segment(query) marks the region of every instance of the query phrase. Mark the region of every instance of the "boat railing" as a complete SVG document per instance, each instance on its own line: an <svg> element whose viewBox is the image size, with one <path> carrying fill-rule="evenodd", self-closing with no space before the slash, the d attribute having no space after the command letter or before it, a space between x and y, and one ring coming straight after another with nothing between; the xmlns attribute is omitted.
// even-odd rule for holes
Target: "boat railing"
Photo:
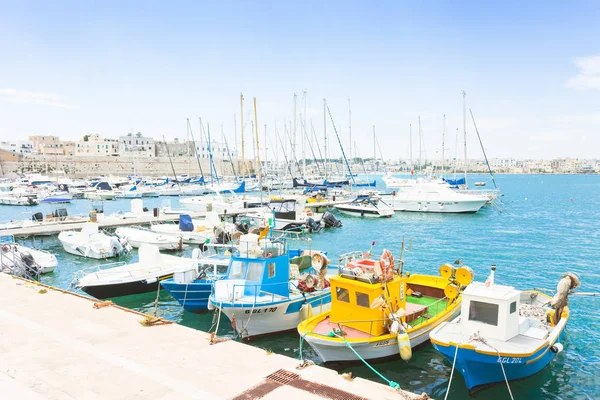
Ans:
<svg viewBox="0 0 600 400"><path fill-rule="evenodd" d="M108 269L126 265L127 263L124 261L117 262L109 263L93 266L79 270L74 274L73 279L71 286L74 286L79 280L88 275L94 273L100 272Z"/></svg>
<svg viewBox="0 0 600 400"><path fill-rule="evenodd" d="M33 258L30 254L27 254L20 251L14 246L14 242L8 242L0 244L0 272L3 272L31 280L39 280L41 274L42 268Z"/></svg>
<svg viewBox="0 0 600 400"><path fill-rule="evenodd" d="M287 298L269 291L269 289L278 288L276 287L289 289L289 282L282 282L270 284L256 283L251 283L247 282L241 283L234 283L231 287L231 291L228 284L228 295L234 308L237 301L239 305L245 304L249 304L250 302L246 293L250 292L250 295L253 299L252 303L254 307L257 303L258 298L261 297L261 304L270 302L268 301L264 301L264 298L269 299L271 303L275 302L276 297L281 300L285 299L289 299L289 294ZM246 298L241 302L240 298ZM216 289L213 288L213 294Z"/></svg>

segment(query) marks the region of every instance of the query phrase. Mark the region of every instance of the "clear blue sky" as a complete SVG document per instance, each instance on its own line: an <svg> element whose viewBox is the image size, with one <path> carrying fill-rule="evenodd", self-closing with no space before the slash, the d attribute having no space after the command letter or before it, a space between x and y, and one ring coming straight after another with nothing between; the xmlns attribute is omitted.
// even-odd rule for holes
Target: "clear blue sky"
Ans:
<svg viewBox="0 0 600 400"><path fill-rule="evenodd" d="M298 111L302 111L302 93L306 89L308 112L320 137L323 129L322 99L326 97L344 143L348 143L348 97L352 104L352 133L362 156L372 156L372 124L376 128L385 158L408 157L409 124L413 124L414 155L418 154L416 133L417 116L421 115L424 149L430 159L441 149L442 113L447 114L448 146L454 154L457 127L462 127L461 91L466 90L489 156L547 158L562 156L600 158L600 5L597 1L568 3L547 1L502 2L495 5L479 1L360 2L342 1L267 2L61 1L0 1L0 139L4 140L36 134L54 134L73 140L91 132L110 137L134 131L157 137L186 137L186 117L197 123L199 117L211 124L211 132L218 132L222 123L229 141L234 142L234 113L239 117L239 93L244 93L247 114L251 109L252 98L257 97L259 126L267 125L270 133L293 116L293 94L298 93ZM468 124L470 156L480 157L472 123Z"/></svg>

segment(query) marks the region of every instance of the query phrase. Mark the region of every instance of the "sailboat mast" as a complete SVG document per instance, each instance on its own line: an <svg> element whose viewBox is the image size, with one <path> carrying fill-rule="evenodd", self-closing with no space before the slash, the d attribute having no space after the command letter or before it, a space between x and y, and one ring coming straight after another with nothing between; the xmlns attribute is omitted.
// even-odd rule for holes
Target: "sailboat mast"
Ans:
<svg viewBox="0 0 600 400"><path fill-rule="evenodd" d="M442 174L444 174L445 170L445 141L446 121L446 116L447 115L443 114L443 123L442 142L442 157L441 164Z"/></svg>
<svg viewBox="0 0 600 400"><path fill-rule="evenodd" d="M353 144L352 140L351 121L351 105L350 98L348 98L348 102L349 118L349 144L350 142L349 151L349 158L352 163L352 144Z"/></svg>
<svg viewBox="0 0 600 400"><path fill-rule="evenodd" d="M467 177L467 143L466 122L466 92L462 90L463 100L463 122L464 144L464 164L465 162L464 169L465 184L468 188Z"/></svg>
<svg viewBox="0 0 600 400"><path fill-rule="evenodd" d="M241 165L242 163L240 174L244 177L246 172L245 157L245 153L244 130L244 120L243 122L244 116L243 101L244 99L243 94L240 94L240 107L241 113L240 111L241 129Z"/></svg>
<svg viewBox="0 0 600 400"><path fill-rule="evenodd" d="M328 178L328 169L327 156L328 158L327 149L327 132L326 128L327 124L327 111L326 113L327 106L326 99L323 99L324 109L324 162L325 176L325 180L329 179Z"/></svg>
<svg viewBox="0 0 600 400"><path fill-rule="evenodd" d="M302 137L302 151L303 167L302 176L306 178L306 144L305 146L306 138L306 122L307 100L307 92L305 89L303 93L304 101L304 109L303 124L304 134Z"/></svg>
<svg viewBox="0 0 600 400"><path fill-rule="evenodd" d="M297 159L296 155L297 153L296 148L297 150L296 143L297 145L296 138L296 130L297 120L296 122L297 114L297 95L298 94L294 93L293 102L293 118L292 139L292 153L294 157L292 158ZM299 165L298 168L299 170ZM297 173L299 172L298 170Z"/></svg>
<svg viewBox="0 0 600 400"><path fill-rule="evenodd" d="M422 164L422 137L421 124L420 115L418 118L418 125L419 131L418 129L419 137L419 170L421 170Z"/></svg>
<svg viewBox="0 0 600 400"><path fill-rule="evenodd" d="M260 152L259 150L256 154L258 166L258 173L261 202L262 204L263 198L263 193L262 176L261 169ZM259 133L258 128L257 115L256 98L254 98L254 123L256 139L256 148L259 149Z"/></svg>
<svg viewBox="0 0 600 400"><path fill-rule="evenodd" d="M267 137L267 126L265 123L264 128L264 132L265 150L264 155L265 171L265 175L266 173L267 164L268 156Z"/></svg>
<svg viewBox="0 0 600 400"><path fill-rule="evenodd" d="M412 147L413 149L412 142L412 124L409 124L409 148L410 164L411 172L413 168L413 158Z"/></svg>

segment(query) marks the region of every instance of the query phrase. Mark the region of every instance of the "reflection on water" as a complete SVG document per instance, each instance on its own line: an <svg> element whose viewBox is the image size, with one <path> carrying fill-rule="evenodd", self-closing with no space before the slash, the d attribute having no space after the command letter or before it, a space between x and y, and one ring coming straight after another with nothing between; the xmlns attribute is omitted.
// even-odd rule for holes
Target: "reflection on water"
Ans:
<svg viewBox="0 0 600 400"><path fill-rule="evenodd" d="M415 213L397 214L391 219L372 220L343 216L343 229L323 232L313 236L312 249L326 249L333 260L341 253L367 249L374 239L377 249L388 248L397 256L404 237L408 250L404 255L407 271L436 274L440 265L460 259L473 268L478 280L485 280L491 264L497 264L496 282L524 289L533 287L554 289L563 272L570 271L580 274L585 292L600 292L600 273L596 270L600 237L600 176L498 176L497 181L505 194L499 209L488 207L476 214L464 215L419 214ZM597 377L600 371L600 315L589 310L597 310L598 298L571 298L571 318L563 339L565 351L557 356L550 366L532 377L511 383L513 394L519 399L574 398L600 398L600 385ZM403 388L416 392L426 392L434 398L444 398L451 366L429 344L417 349L409 363L399 360L381 363L376 366L386 377L400 383ZM105 262L73 256L64 252L56 238L37 238L23 243L51 251L57 255L59 265L55 273L42 277L44 283L67 289L76 271ZM193 314L183 311L176 301L163 291L158 296L158 314L194 329L209 330L213 321L213 313ZM262 338L250 344L295 358L299 357L299 336L293 332ZM156 293L114 299L116 303L144 312L154 312ZM506 385L497 385L479 392L475 397L482 399L507 399L508 393ZM455 374L449 399L467 398L468 394L462 376ZM375 381L381 381L367 368L360 365L351 365L338 368ZM90 201L78 200L67 206L70 214L88 214ZM106 213L129 210L128 199L105 203ZM0 207L0 221L23 218L13 207ZM219 335L233 336L230 322L222 318ZM307 344L303 350L304 357L317 361L317 356ZM160 199L143 199L149 209L162 205ZM124 261L135 261L138 254L134 251ZM35 212L45 206L37 206L26 210ZM186 248L181 254L191 254L191 248ZM172 199L173 206L178 207L177 199Z"/></svg>

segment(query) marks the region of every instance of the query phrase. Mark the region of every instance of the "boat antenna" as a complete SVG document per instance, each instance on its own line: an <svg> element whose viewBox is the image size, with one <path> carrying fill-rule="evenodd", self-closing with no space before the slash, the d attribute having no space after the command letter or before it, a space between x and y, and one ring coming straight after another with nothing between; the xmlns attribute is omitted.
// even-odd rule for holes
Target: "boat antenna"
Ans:
<svg viewBox="0 0 600 400"><path fill-rule="evenodd" d="M474 116L471 109L469 107L469 112L470 112L477 135L480 145L481 146L488 170L492 179L495 188L497 189L497 187L494 176L489 163L480 135L475 121Z"/></svg>

